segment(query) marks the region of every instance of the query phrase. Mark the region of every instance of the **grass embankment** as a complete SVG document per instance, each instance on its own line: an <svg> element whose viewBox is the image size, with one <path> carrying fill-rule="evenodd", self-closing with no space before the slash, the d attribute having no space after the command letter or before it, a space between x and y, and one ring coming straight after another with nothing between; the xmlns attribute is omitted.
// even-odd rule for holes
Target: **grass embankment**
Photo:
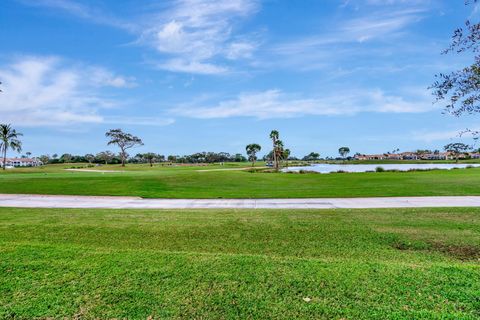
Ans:
<svg viewBox="0 0 480 320"><path fill-rule="evenodd" d="M354 319L475 319L480 317L480 209L312 210L308 211L276 210L251 211L219 210L190 211L18 209L0 208L0 318L126 318L130 319L163 318L201 318Z"/></svg>
<svg viewBox="0 0 480 320"><path fill-rule="evenodd" d="M249 167L239 164L229 166L183 167L150 167L146 165L131 165L124 168L117 166L104 166L94 169L116 170L121 172L106 173L92 172L70 172L62 169L71 165L24 169L14 169L0 175L0 193L87 195L98 195L137 196L151 198L297 198L320 197L365 197L388 196L434 196L457 195L480 195L480 168L449 170L439 170L420 172L405 172L322 174L251 173L240 169Z"/></svg>

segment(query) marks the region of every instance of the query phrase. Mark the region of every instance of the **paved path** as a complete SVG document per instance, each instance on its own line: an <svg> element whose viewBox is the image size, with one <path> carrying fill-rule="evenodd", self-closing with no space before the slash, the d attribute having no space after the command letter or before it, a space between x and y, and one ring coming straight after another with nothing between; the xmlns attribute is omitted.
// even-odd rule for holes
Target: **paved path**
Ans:
<svg viewBox="0 0 480 320"><path fill-rule="evenodd" d="M344 208L401 208L424 207L480 207L480 196L438 197L392 197L370 198L319 198L297 199L145 199L137 197L116 197L82 196L33 195L22 195L0 194L0 207L60 208L114 208L137 209L171 209L200 208L217 209L224 208L247 209L321 209Z"/></svg>

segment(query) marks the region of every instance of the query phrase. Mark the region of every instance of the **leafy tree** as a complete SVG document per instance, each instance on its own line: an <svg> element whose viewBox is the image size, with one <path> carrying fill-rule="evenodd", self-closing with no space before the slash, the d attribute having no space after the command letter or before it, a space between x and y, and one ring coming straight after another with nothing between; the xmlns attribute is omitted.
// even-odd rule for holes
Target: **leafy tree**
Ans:
<svg viewBox="0 0 480 320"><path fill-rule="evenodd" d="M449 152L453 154L454 154L456 162L458 163L458 159L460 154L468 151L472 148L470 146L463 143L462 143L456 142L458 143L450 143L444 146L445 151Z"/></svg>
<svg viewBox="0 0 480 320"><path fill-rule="evenodd" d="M58 158L58 154L54 153L52 156L53 159L57 159Z"/></svg>
<svg viewBox="0 0 480 320"><path fill-rule="evenodd" d="M104 151L97 154L96 157L97 158L102 161L106 164L107 164L113 160L115 156L115 155L113 152L109 151Z"/></svg>
<svg viewBox="0 0 480 320"><path fill-rule="evenodd" d="M131 135L133 134L123 132L121 129L112 129L105 133L106 138L110 138L108 145L116 145L120 148L120 152L121 164L124 168L128 155L127 154L127 150L131 148L139 145L143 145L142 140L136 136Z"/></svg>
<svg viewBox="0 0 480 320"><path fill-rule="evenodd" d="M48 164L50 160L50 156L48 155L41 155L39 158L40 161L44 164Z"/></svg>
<svg viewBox="0 0 480 320"><path fill-rule="evenodd" d="M90 165L94 160L95 162L95 156L92 154L86 154L84 157L89 163Z"/></svg>
<svg viewBox="0 0 480 320"><path fill-rule="evenodd" d="M29 158L30 158L32 154L31 152L27 152L25 153L28 159Z"/></svg>
<svg viewBox="0 0 480 320"><path fill-rule="evenodd" d="M72 160L73 156L71 154L67 153L63 154L60 158L60 161L64 163L68 163L72 162Z"/></svg>
<svg viewBox="0 0 480 320"><path fill-rule="evenodd" d="M259 144L253 143L252 144L248 144L246 147L246 152L248 156L248 160L252 162L252 167L254 167L257 159L257 155L256 157L257 152L261 151L261 147Z"/></svg>
<svg viewBox="0 0 480 320"><path fill-rule="evenodd" d="M156 160L157 156L155 153L146 153L142 155L144 159L146 159L150 165L152 168L153 166L153 162Z"/></svg>
<svg viewBox="0 0 480 320"><path fill-rule="evenodd" d="M13 128L12 128L10 124L0 124L0 146L3 156L3 170L7 169L6 168L6 157L8 149L10 149L17 152L21 152L22 148L22 144L19 138L23 134L18 132Z"/></svg>
<svg viewBox="0 0 480 320"><path fill-rule="evenodd" d="M235 162L244 162L248 160L240 153L236 153L233 158Z"/></svg>
<svg viewBox="0 0 480 320"><path fill-rule="evenodd" d="M470 52L474 56L472 64L461 69L445 74L441 73L436 75L436 79L431 88L437 101L446 101L445 110L456 116L466 113L471 113L480 112L480 23L473 23L467 19L464 27L457 28L453 33L451 45L441 53L443 54L454 53L460 54ZM466 5L473 1L465 1ZM473 132L475 135L479 132Z"/></svg>
<svg viewBox="0 0 480 320"><path fill-rule="evenodd" d="M311 161L318 160L320 158L320 154L315 152L312 152L310 153L304 157L303 158L302 160L307 161Z"/></svg>
<svg viewBox="0 0 480 320"><path fill-rule="evenodd" d="M338 151L340 156L345 160L346 156L350 153L350 151L349 147L340 147Z"/></svg>
<svg viewBox="0 0 480 320"><path fill-rule="evenodd" d="M272 140L273 148L273 158L274 166L275 170L278 170L279 166L278 160L277 157L278 153L277 151L279 136L279 132L276 130L272 130L270 134L270 139Z"/></svg>

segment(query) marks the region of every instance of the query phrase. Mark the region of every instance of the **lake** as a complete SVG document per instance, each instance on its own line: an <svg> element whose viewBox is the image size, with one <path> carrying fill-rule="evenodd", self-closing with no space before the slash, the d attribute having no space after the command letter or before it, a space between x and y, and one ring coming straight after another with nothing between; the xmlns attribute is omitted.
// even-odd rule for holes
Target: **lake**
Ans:
<svg viewBox="0 0 480 320"><path fill-rule="evenodd" d="M442 169L447 170L455 168L466 168L467 166L480 167L480 164L453 164L441 163L409 164L404 164L313 164L309 166L297 167L291 167L283 169L284 172L290 171L297 172L301 170L318 172L321 173L330 173L339 171L352 172L362 172L375 171L377 167L381 167L386 170L393 170L406 171L414 169L426 170L431 169Z"/></svg>

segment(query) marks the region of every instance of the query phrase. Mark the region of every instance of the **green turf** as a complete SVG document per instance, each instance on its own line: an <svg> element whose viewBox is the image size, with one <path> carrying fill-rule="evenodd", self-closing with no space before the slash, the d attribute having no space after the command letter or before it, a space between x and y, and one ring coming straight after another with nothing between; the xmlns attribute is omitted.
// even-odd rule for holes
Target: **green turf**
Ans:
<svg viewBox="0 0 480 320"><path fill-rule="evenodd" d="M171 318L204 319L253 318L266 319L480 319L480 209L298 210L263 210L253 211L231 210L201 210L191 211L20 209L0 208L0 318L30 319L34 318L121 319Z"/></svg>
<svg viewBox="0 0 480 320"><path fill-rule="evenodd" d="M438 170L422 172L406 172L319 174L255 173L238 170L242 164L227 166L187 167L155 167L131 165L124 169L119 166L106 166L98 169L118 170L114 173L68 172L63 170L64 166L49 166L36 169L16 169L0 174L0 193L64 194L77 195L103 195L136 196L155 198L277 198L336 197L388 196L430 196L453 195L480 195L480 168L449 170ZM219 169L223 171L210 171ZM224 169L236 169L229 171Z"/></svg>

